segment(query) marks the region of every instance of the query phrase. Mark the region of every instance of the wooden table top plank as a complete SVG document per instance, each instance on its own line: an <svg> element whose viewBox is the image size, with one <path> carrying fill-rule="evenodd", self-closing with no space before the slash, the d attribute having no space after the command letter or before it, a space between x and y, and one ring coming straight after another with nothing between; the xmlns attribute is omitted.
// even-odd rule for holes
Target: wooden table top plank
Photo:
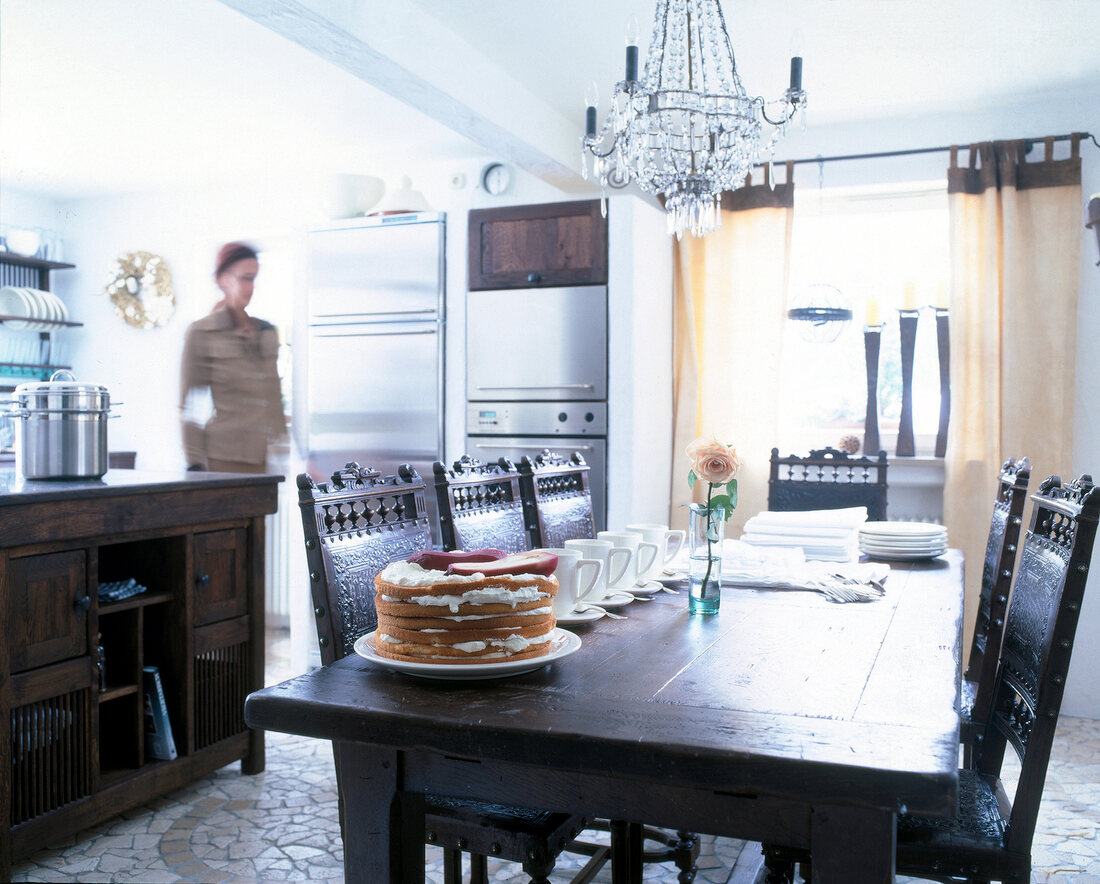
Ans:
<svg viewBox="0 0 1100 884"><path fill-rule="evenodd" d="M863 721L881 721L958 730L958 697L960 678L962 605L959 590L963 580L963 557L957 550L944 557L921 565L919 571L899 571L887 581L888 586L897 577L904 577L910 585L889 587L892 593L901 590L895 618L899 628L890 629L881 646L875 667L871 670L855 719Z"/></svg>

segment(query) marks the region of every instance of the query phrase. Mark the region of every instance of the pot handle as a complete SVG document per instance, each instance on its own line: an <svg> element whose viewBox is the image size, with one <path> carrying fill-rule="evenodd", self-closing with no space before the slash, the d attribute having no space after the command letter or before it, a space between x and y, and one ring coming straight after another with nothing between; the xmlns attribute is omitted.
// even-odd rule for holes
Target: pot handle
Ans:
<svg viewBox="0 0 1100 884"><path fill-rule="evenodd" d="M50 379L51 382L60 380L69 381L75 381L75 376L69 369L58 369L51 374Z"/></svg>

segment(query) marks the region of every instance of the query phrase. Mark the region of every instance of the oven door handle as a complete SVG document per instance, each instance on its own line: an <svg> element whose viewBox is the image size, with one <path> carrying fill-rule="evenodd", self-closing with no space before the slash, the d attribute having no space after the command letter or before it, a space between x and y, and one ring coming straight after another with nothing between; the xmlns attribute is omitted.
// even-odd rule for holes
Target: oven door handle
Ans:
<svg viewBox="0 0 1100 884"><path fill-rule="evenodd" d="M563 389L580 390L590 390L594 389L594 385L590 384L558 384L556 385L501 385L495 386L481 385L477 385L476 389L483 391L502 390L559 390Z"/></svg>
<svg viewBox="0 0 1100 884"><path fill-rule="evenodd" d="M479 443L475 443L474 447L480 449L517 449L541 451L547 449L547 445L524 445L520 444L514 445L496 444L498 445ZM594 450L594 446L590 445L570 445L561 447L567 447L571 450L581 450L590 451Z"/></svg>

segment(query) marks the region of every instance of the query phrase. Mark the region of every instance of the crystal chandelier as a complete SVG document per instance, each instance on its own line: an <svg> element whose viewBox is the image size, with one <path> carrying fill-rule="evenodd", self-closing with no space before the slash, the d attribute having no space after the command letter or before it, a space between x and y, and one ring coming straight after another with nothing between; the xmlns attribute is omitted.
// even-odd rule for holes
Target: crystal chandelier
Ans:
<svg viewBox="0 0 1100 884"><path fill-rule="evenodd" d="M739 76L719 0L658 0L644 76L638 80L638 49L635 23L628 28L625 79L615 85L611 105L602 129L597 129L597 92L593 83L586 96L586 133L582 141L582 174L589 178L588 154L592 155L592 172L603 188L624 186L633 179L642 190L663 197L670 231L680 238L686 229L698 238L720 227L720 193L741 188L753 164L771 158L775 146L795 113L806 106L806 93L801 88L802 58L791 58L790 85L779 101L768 103L761 97L749 98ZM772 127L770 138L762 147L761 134L764 121Z"/></svg>

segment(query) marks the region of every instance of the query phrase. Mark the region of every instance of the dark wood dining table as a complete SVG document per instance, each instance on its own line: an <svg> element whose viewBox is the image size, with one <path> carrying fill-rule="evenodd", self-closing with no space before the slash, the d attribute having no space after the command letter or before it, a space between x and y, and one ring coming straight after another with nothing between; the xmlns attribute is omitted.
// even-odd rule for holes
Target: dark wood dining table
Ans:
<svg viewBox="0 0 1100 884"><path fill-rule="evenodd" d="M423 882L424 793L455 795L811 849L815 882L893 882L896 815L900 812L947 818L955 812L958 756L958 696L963 599L962 554L952 551L932 561L893 564L883 599L865 603L834 603L817 592L724 587L719 615L689 616L686 595L661 593L625 608L626 620L602 619L577 629L581 649L530 673L491 681L441 681L394 672L356 655L248 696L245 713L249 726L336 741L344 799L345 877L348 882Z"/></svg>

